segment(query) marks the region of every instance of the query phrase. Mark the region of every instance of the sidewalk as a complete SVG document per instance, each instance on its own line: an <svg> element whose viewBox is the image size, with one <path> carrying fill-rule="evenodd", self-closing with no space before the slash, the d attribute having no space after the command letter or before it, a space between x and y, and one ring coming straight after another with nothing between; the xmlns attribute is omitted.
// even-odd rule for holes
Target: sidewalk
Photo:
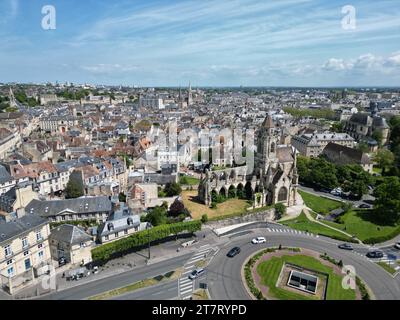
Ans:
<svg viewBox="0 0 400 320"><path fill-rule="evenodd" d="M99 272L96 274L92 274L77 281L68 281L64 278L62 278L62 272L56 275L56 279L57 291L61 291L81 285L133 270L136 268L160 262L179 256L184 255L196 250L195 247L182 248L181 243L188 241L184 239L179 239L178 241L174 241L152 246L150 247L151 257L148 263L148 250L144 249L138 252L131 253L122 257L111 260L99 268ZM42 288L41 281L39 283L37 284L22 290L15 294L14 297L8 296L11 299L25 299L34 298L51 292ZM180 248L179 252L176 250ZM201 233L201 237L204 232Z"/></svg>

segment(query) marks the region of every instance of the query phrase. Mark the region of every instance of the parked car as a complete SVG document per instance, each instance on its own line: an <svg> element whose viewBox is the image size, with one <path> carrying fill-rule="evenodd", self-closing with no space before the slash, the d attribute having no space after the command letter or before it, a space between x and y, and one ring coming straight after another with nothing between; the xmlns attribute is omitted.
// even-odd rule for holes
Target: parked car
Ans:
<svg viewBox="0 0 400 320"><path fill-rule="evenodd" d="M400 242L397 242L394 246L395 248L400 250Z"/></svg>
<svg viewBox="0 0 400 320"><path fill-rule="evenodd" d="M347 243L343 243L343 244L338 245L338 248L345 250L353 250L353 246L351 244Z"/></svg>
<svg viewBox="0 0 400 320"><path fill-rule="evenodd" d="M192 273L189 274L189 279L193 280L199 277L205 273L205 270L203 268L200 268L193 270Z"/></svg>
<svg viewBox="0 0 400 320"><path fill-rule="evenodd" d="M227 254L227 256L231 258L235 256L240 253L241 249L239 247L235 247L231 249Z"/></svg>
<svg viewBox="0 0 400 320"><path fill-rule="evenodd" d="M60 267L66 264L67 262L65 258L64 257L60 257L58 261Z"/></svg>
<svg viewBox="0 0 400 320"><path fill-rule="evenodd" d="M251 240L252 245L253 244L257 244L266 243L266 238L264 237L258 237Z"/></svg>
<svg viewBox="0 0 400 320"><path fill-rule="evenodd" d="M359 207L359 208L364 209L369 209L372 207L370 205L366 204L362 203L364 204L360 204Z"/></svg>
<svg viewBox="0 0 400 320"><path fill-rule="evenodd" d="M367 257L372 258L382 258L384 255L382 251L376 250L375 251L371 251L366 254Z"/></svg>

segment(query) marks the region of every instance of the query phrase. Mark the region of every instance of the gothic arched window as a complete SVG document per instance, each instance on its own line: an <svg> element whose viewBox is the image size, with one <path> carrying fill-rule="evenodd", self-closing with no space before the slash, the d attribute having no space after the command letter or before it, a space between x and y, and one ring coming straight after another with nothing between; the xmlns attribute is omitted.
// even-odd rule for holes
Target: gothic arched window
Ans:
<svg viewBox="0 0 400 320"><path fill-rule="evenodd" d="M275 152L275 145L274 141L271 145L270 152L273 153Z"/></svg>
<svg viewBox="0 0 400 320"><path fill-rule="evenodd" d="M279 189L278 198L278 202L282 201L286 201L287 199L288 191L287 193L287 188L285 187L281 187L280 191Z"/></svg>

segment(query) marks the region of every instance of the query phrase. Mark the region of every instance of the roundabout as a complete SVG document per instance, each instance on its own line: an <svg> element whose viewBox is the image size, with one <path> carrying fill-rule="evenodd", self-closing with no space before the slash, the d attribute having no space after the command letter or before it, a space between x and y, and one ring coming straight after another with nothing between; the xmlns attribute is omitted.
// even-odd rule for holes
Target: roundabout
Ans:
<svg viewBox="0 0 400 320"><path fill-rule="evenodd" d="M248 291L244 282L243 271L244 266L248 259L259 251L263 249L282 246L283 247L300 248L312 251L323 255L325 254L338 261L342 260L343 264L354 268L356 275L372 290L372 299L383 300L396 300L400 299L400 290L399 283L394 279L379 266L362 256L338 248L339 242L328 238L321 237L317 239L291 234L269 234L266 238L267 242L262 244L251 244L251 240L258 236L265 236L265 230L261 229L253 229L251 232L242 236L233 238L224 246L220 250L210 263L207 269L207 281L210 293L212 299L219 300L246 300L253 299L252 295ZM241 253L231 259L226 256L227 252L235 246L241 247Z"/></svg>

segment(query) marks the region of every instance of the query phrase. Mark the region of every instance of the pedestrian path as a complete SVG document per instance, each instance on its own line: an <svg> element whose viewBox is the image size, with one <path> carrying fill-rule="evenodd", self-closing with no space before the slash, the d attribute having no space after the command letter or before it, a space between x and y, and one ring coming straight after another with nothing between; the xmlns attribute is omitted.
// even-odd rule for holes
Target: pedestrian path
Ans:
<svg viewBox="0 0 400 320"><path fill-rule="evenodd" d="M181 277L178 282L178 287L179 295L182 300L186 300L191 298L194 290L194 282L188 278L189 274L196 268L196 264L200 261L206 258L208 254L212 249L212 248L209 244L205 244L207 245L200 246L190 259L186 262L184 266L184 270Z"/></svg>
<svg viewBox="0 0 400 320"><path fill-rule="evenodd" d="M285 228L267 228L265 229L269 232L278 233L289 233L299 235L303 235L312 237L319 238L319 235L315 235L315 234L303 231L293 229Z"/></svg>

